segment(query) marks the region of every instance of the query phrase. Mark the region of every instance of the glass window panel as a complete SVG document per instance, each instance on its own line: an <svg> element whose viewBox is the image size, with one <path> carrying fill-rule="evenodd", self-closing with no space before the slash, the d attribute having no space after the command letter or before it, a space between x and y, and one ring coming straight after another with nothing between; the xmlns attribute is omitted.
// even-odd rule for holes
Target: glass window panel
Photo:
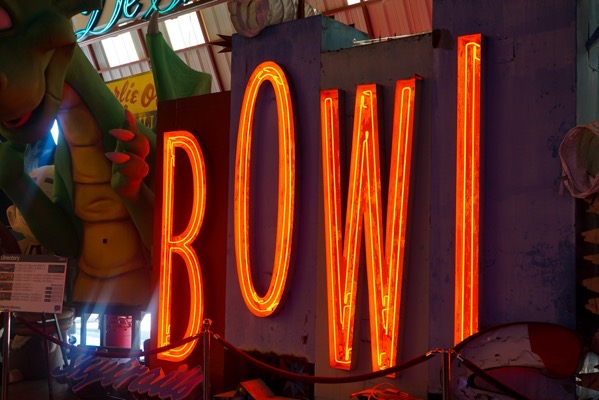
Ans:
<svg viewBox="0 0 599 400"><path fill-rule="evenodd" d="M140 59L134 43L131 32L126 32L116 36L101 40L102 46L110 67L113 67L137 61Z"/></svg>
<svg viewBox="0 0 599 400"><path fill-rule="evenodd" d="M205 39L204 39L197 15L194 11L190 13L185 14L173 19L166 20L165 24L172 47L175 51L205 43Z"/></svg>

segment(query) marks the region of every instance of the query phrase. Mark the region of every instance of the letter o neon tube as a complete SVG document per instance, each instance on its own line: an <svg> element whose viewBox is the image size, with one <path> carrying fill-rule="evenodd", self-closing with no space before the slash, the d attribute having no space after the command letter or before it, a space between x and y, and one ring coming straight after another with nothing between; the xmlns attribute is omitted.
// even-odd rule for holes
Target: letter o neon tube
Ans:
<svg viewBox="0 0 599 400"><path fill-rule="evenodd" d="M245 92L241 110L237 142L234 211L235 246L238 276L243 300L250 311L256 316L265 317L275 312L283 294L288 274L292 240L295 188L295 148L294 125L291 98L288 84L284 72L275 62L264 62L256 67L249 80ZM278 126L279 175L278 186L278 207L276 245L274 254L272 278L267 292L262 298L256 291L252 280L251 267L249 229L250 169L253 119L258 91L264 82L270 82L273 87L277 106Z"/></svg>

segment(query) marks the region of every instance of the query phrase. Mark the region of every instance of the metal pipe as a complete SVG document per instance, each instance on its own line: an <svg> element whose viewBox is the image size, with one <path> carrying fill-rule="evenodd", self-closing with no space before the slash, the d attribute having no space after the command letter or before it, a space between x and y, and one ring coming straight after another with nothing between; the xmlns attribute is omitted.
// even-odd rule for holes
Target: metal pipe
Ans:
<svg viewBox="0 0 599 400"><path fill-rule="evenodd" d="M46 364L47 377L48 391L49 400L53 400L54 398L53 385L53 381L51 373L52 369L51 366L50 347L47 339L43 339L45 356ZM46 326L47 320L45 312L42 312L42 329L45 336L47 334L46 330Z"/></svg>
<svg viewBox="0 0 599 400"><path fill-rule="evenodd" d="M10 324L11 320L10 315L10 311L4 309L3 314L3 325L4 329L3 336L3 350L2 357L3 355L2 374L2 393L1 400L8 400L9 371L9 357L10 337L11 333Z"/></svg>
<svg viewBox="0 0 599 400"><path fill-rule="evenodd" d="M211 334L210 329L213 322L209 319L204 319L203 322L203 354L204 367L203 372L203 400L210 400L210 363L210 336Z"/></svg>
<svg viewBox="0 0 599 400"><path fill-rule="evenodd" d="M451 356L450 351L446 350L443 353L442 379L443 391L443 400L451 400L452 396L451 391Z"/></svg>

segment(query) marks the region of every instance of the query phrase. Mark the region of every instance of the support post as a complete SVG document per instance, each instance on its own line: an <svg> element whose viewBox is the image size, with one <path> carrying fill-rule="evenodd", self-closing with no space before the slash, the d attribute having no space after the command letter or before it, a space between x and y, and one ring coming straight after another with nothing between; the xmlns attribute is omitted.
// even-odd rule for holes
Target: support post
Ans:
<svg viewBox="0 0 599 400"><path fill-rule="evenodd" d="M204 319L203 322L203 355L204 367L203 372L204 376L203 389L203 400L210 400L210 360L210 336L211 334L210 329L213 322L209 319Z"/></svg>
<svg viewBox="0 0 599 400"><path fill-rule="evenodd" d="M3 325L4 329L3 338L3 350L2 354L3 358L2 369L2 393L1 400L8 400L9 371L9 361L10 341L11 329L10 324L11 320L10 315L11 314L10 310L5 310L2 312L3 316Z"/></svg>
<svg viewBox="0 0 599 400"><path fill-rule="evenodd" d="M442 354L443 354L442 378L443 390L443 400L452 400L451 387L451 350L444 350Z"/></svg>
<svg viewBox="0 0 599 400"><path fill-rule="evenodd" d="M52 371L51 364L50 349L48 341L45 337L43 339L45 356L47 371L47 379L49 400L54 400L53 384L53 380L51 372ZM47 334L46 329L47 318L45 312L42 312L42 329L45 336Z"/></svg>

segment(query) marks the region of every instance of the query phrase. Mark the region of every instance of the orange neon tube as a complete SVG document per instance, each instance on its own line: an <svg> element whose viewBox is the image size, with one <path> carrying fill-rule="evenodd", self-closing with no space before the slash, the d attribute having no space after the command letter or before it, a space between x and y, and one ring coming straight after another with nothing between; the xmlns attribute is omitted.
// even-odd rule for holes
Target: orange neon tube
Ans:
<svg viewBox="0 0 599 400"><path fill-rule="evenodd" d="M243 99L239 125L236 156L236 177L234 187L234 226L237 269L242 297L250 312L259 317L269 316L276 311L283 295L288 274L292 242L295 189L295 143L293 114L290 91L284 72L275 62L265 62L257 66L249 79ZM276 244L273 265L272 279L266 294L262 297L256 292L252 277L249 228L251 150L253 119L259 89L265 82L270 82L273 87L277 106L279 155L278 171L279 175L278 186L278 210Z"/></svg>
<svg viewBox="0 0 599 400"><path fill-rule="evenodd" d="M163 191L163 202L161 231L159 296L158 303L157 332L158 348L171 343L172 271L173 255L177 255L183 259L187 268L190 297L190 311L188 323L184 337L188 337L200 332L203 312L203 289L200 263L192 245L198 235L203 220L206 202L206 176L203 157L200 147L196 139L191 133L184 131L164 132ZM186 229L179 235L173 234L174 196L174 181L176 161L175 152L176 147L184 150L188 157L191 165L193 196L190 219ZM159 359L175 362L180 362L186 359L195 347L196 341L192 341L183 345L158 354Z"/></svg>
<svg viewBox="0 0 599 400"><path fill-rule="evenodd" d="M455 324L454 340L456 344L478 331L479 293L479 219L480 197L480 92L481 70L481 34L458 37L457 122L456 185L455 283Z"/></svg>
<svg viewBox="0 0 599 400"><path fill-rule="evenodd" d="M397 81L396 87L389 188L387 208L385 248L383 250L383 235L378 123L377 85L360 85L357 89L345 231L342 235L339 154L339 92L335 90L321 91L321 113L325 242L327 273L327 287L329 314L329 354L331 367L350 370L352 358L352 348L362 227L364 227L369 301L372 364L375 371L388 368L396 364L400 314L409 191L415 96L415 79Z"/></svg>

